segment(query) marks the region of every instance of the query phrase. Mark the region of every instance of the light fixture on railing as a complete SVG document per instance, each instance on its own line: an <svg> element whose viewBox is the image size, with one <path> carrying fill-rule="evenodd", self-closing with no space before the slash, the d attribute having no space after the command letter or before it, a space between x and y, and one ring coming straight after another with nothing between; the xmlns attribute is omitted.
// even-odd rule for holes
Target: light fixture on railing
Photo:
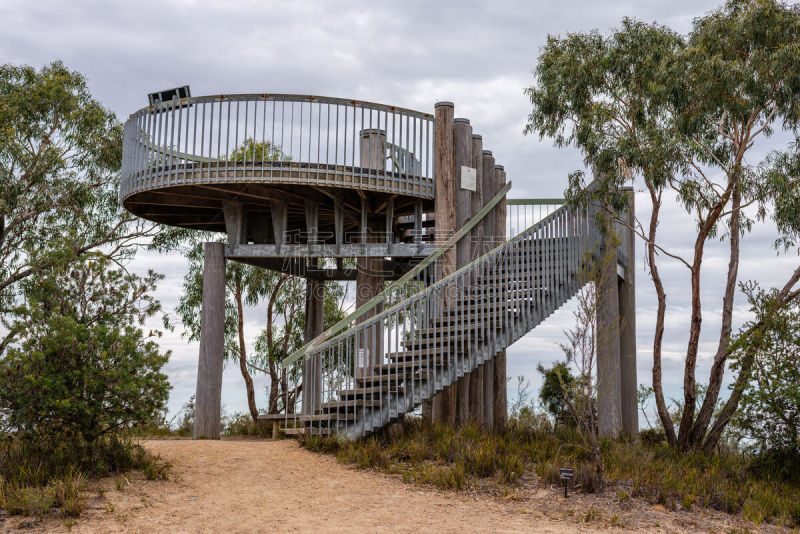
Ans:
<svg viewBox="0 0 800 534"><path fill-rule="evenodd" d="M150 107L160 103L190 98L191 94L189 85L188 85L151 93L148 96ZM189 105L187 104L183 104L182 106Z"/></svg>

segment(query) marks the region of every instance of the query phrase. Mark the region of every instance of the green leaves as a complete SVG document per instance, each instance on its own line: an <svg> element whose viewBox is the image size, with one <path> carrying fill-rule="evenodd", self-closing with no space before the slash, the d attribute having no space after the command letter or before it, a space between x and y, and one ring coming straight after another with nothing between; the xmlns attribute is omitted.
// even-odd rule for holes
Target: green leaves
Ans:
<svg viewBox="0 0 800 534"><path fill-rule="evenodd" d="M143 278L110 267L109 260L98 254L30 278L22 285L27 303L16 309L17 318L13 325L21 343L11 347L0 365L0 410L8 427L37 434L86 439L89 443L109 432L149 422L164 409L170 386L161 370L169 358L169 353L162 353L156 342L159 332L144 333L141 327L145 320L159 312L161 306L149 295L161 277L152 273Z"/></svg>
<svg viewBox="0 0 800 534"><path fill-rule="evenodd" d="M122 129L114 114L92 98L83 76L68 69L59 61L37 70L29 66L2 65L0 71L0 315L6 323L14 318L8 315L21 294L21 283L28 277L74 259L89 251L102 250L104 254L117 259L128 257L140 246L156 233L157 226L130 215L119 204L117 197L121 151ZM0 344L0 354L15 339L7 336Z"/></svg>
<svg viewBox="0 0 800 534"><path fill-rule="evenodd" d="M794 456L794 462L800 455L800 299L795 299L789 307L775 310L775 300L778 290L763 290L757 284L749 283L744 287L756 319L743 327L742 332L750 332L749 326L759 321L766 321L765 327L753 330L756 339L738 340L743 348L736 352L733 365L738 369L750 357L754 358L750 369L751 377L742 393L740 411L735 420L735 425L748 439L750 444L757 452L788 453ZM753 352L746 349L756 343L759 349Z"/></svg>
<svg viewBox="0 0 800 534"><path fill-rule="evenodd" d="M596 166L612 183L621 184L630 178L629 170L663 184L670 169L678 164L669 129L664 128L668 120L664 103L670 91L665 84L676 52L684 45L679 36L665 27L624 19L621 28L605 38L595 31L584 34L569 34L565 38L549 37L535 70L536 84L525 91L534 105L524 132L553 138L556 146L572 145L582 149L587 165Z"/></svg>

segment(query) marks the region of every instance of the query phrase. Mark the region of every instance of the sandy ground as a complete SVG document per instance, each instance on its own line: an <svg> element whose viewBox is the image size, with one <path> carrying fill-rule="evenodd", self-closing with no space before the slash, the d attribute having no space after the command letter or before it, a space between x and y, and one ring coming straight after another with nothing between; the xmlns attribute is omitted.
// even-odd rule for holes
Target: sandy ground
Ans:
<svg viewBox="0 0 800 534"><path fill-rule="evenodd" d="M174 463L169 481L148 481L135 474L123 490L118 491L112 478L95 483L87 511L73 523L54 517L35 522L19 517L0 517L0 532L146 533L365 532L434 532L438 533L501 532L555 533L560 532L731 532L736 524L722 514L670 512L630 500L625 507L580 495L566 500L553 487L513 492L504 497L442 491L406 484L397 478L338 464L334 457L307 452L294 441L249 441L235 440L213 441L162 440L145 442L145 447Z"/></svg>

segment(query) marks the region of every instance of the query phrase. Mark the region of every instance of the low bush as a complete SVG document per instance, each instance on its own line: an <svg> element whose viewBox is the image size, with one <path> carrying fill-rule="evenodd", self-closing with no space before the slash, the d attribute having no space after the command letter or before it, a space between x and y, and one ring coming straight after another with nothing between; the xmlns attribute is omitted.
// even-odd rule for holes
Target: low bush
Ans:
<svg viewBox="0 0 800 534"><path fill-rule="evenodd" d="M249 413L237 413L225 417L222 422L223 426L222 434L225 436L240 436L267 437L271 436L271 425L254 421L252 417Z"/></svg>
<svg viewBox="0 0 800 534"><path fill-rule="evenodd" d="M140 445L124 437L113 435L100 438L91 443L76 439L65 440L23 433L0 435L0 507L13 514L41 515L58 510L63 516L76 517L84 510L86 500L84 494L87 478L95 478L137 469L142 470L148 479L164 479L168 477L170 464L149 453Z"/></svg>

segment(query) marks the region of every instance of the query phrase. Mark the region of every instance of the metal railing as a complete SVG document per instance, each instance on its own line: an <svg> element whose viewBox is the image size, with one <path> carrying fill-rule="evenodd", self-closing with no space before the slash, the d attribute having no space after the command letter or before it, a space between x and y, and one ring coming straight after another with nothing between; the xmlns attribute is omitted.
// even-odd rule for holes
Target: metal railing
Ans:
<svg viewBox="0 0 800 534"><path fill-rule="evenodd" d="M527 229L564 205L566 201L561 198L530 198L526 199L506 199L507 208L506 227L506 238L510 239Z"/></svg>
<svg viewBox="0 0 800 534"><path fill-rule="evenodd" d="M438 279L438 272L436 260L453 247L462 239L466 239L469 231L483 220L491 211L505 196L512 186L510 181L484 207L476 216L470 219L467 224L452 235L432 253L397 280L393 282L380 293L286 358L281 363L286 367L310 353L323 342L354 324L361 319L375 312L377 308L396 303L408 298L415 293Z"/></svg>
<svg viewBox="0 0 800 534"><path fill-rule="evenodd" d="M302 386L314 391L306 397L307 406L297 405L292 411L306 415L287 416L286 425L304 427L304 432L331 433L353 439L376 430L415 408L511 344L540 323L577 292L580 285L578 274L581 268L584 252L594 246L593 222L585 210L563 205L514 237L455 272L428 285L430 278L419 280L421 288L400 302L379 304L370 311L362 322L316 345L301 358L287 361L288 372L300 385L303 376L319 378Z"/></svg>
<svg viewBox="0 0 800 534"><path fill-rule="evenodd" d="M136 111L125 124L120 194L123 200L132 193L164 187L219 182L253 182L298 183L366 189L429 198L434 197L433 162L433 115L391 106L354 100L304 95L241 94L196 97L165 102ZM364 131L379 132L378 141L361 143Z"/></svg>

